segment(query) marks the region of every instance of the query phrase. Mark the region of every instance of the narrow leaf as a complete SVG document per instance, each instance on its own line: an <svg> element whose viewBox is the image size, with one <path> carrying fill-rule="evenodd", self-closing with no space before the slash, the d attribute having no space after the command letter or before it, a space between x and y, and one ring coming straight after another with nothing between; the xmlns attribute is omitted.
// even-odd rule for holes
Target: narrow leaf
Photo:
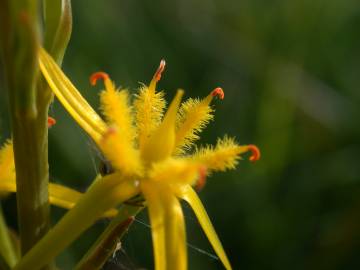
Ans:
<svg viewBox="0 0 360 270"><path fill-rule="evenodd" d="M207 213L201 201L195 191L189 185L180 197L186 201L190 205L194 212L198 220L204 231L215 251L218 256L227 270L231 270L232 269L229 261L227 257L220 241L213 226Z"/></svg>

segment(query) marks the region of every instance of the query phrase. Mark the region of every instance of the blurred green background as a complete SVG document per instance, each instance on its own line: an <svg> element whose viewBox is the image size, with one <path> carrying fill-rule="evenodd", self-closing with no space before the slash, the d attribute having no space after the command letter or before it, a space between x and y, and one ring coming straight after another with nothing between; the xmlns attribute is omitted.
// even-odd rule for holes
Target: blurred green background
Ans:
<svg viewBox="0 0 360 270"><path fill-rule="evenodd" d="M100 70L108 72L117 84L135 90L139 87L139 82L149 82L161 58L166 58L167 67L159 86L167 91L167 100L172 97L178 87L185 88L187 97L206 96L214 87L221 86L225 92L225 100L216 102L216 117L204 133L201 143L215 143L217 137L225 134L234 135L241 144L255 143L262 151L262 159L254 164L243 160L236 171L213 175L200 195L235 269L359 269L360 239L360 124L360 2L356 0L227 0L161 0L151 1L117 0L99 1L73 1L74 24L72 37L64 61L64 70L93 106L98 106L98 88L90 87L88 80L89 74ZM49 113L57 119L57 125L50 130L50 164L52 180L66 184L80 190L85 190L98 170L99 156L95 147L89 138L70 118L56 100ZM123 242L122 249L112 257L104 269L152 269L152 249L147 217L145 213L139 216ZM188 207L184 206L188 232L190 269L222 269L194 216ZM80 257L109 221L101 220L58 258L61 265L67 270ZM0 131L2 143L9 136L9 125L4 87L2 82ZM7 217L14 225L16 216L13 195L4 202ZM54 208L54 222L65 212Z"/></svg>

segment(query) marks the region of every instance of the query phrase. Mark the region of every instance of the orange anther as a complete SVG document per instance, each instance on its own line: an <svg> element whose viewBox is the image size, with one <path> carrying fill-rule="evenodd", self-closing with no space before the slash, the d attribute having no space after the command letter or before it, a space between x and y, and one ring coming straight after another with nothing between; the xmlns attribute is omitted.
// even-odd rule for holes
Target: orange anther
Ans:
<svg viewBox="0 0 360 270"><path fill-rule="evenodd" d="M48 128L49 128L56 124L56 120L53 118L49 116L48 117L47 122Z"/></svg>
<svg viewBox="0 0 360 270"><path fill-rule="evenodd" d="M201 191L205 185L206 183L207 174L207 170L204 166L199 169L199 176L198 180L196 184L196 189L197 191Z"/></svg>
<svg viewBox="0 0 360 270"><path fill-rule="evenodd" d="M218 87L214 89L211 94L215 97L216 96L222 100L223 98L224 100L224 92L222 88Z"/></svg>
<svg viewBox="0 0 360 270"><path fill-rule="evenodd" d="M247 148L248 146L248 151L251 151L252 154L249 159L250 161L254 162L260 159L261 155L260 151L258 147L254 145L248 145Z"/></svg>
<svg viewBox="0 0 360 270"><path fill-rule="evenodd" d="M90 77L90 84L93 86L97 85L96 84L98 79L102 79L104 80L109 79L109 75L107 73L103 72L97 72L93 73Z"/></svg>
<svg viewBox="0 0 360 270"><path fill-rule="evenodd" d="M103 135L102 140L104 141L106 140L111 136L115 134L116 134L117 130L116 127L109 127Z"/></svg>
<svg viewBox="0 0 360 270"><path fill-rule="evenodd" d="M163 58L160 62L159 66L153 77L156 82L158 82L161 78L162 72L164 71L166 63L164 59Z"/></svg>

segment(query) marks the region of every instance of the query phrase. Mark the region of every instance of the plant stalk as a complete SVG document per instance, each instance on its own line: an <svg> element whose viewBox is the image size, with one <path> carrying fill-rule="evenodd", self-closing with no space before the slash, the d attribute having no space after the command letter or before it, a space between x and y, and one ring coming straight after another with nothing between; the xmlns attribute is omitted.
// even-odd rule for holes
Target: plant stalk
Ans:
<svg viewBox="0 0 360 270"><path fill-rule="evenodd" d="M1 30L1 38L9 98L16 172L18 215L22 255L26 253L49 229L48 177L47 128L47 111L51 99L43 100L42 104L37 102L37 97L45 94L36 90L38 75L37 54L39 38L38 23L38 1L23 0L13 1L1 1L1 12L2 22L5 26Z"/></svg>

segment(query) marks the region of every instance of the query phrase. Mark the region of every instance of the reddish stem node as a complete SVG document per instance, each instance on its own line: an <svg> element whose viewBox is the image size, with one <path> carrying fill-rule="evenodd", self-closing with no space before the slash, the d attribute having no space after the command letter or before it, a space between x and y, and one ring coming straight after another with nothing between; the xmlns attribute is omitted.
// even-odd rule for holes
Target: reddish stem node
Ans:
<svg viewBox="0 0 360 270"><path fill-rule="evenodd" d="M224 92L222 88L218 87L214 89L211 94L212 94L213 97L217 97L222 100L223 98L224 100Z"/></svg>
<svg viewBox="0 0 360 270"><path fill-rule="evenodd" d="M251 151L252 154L249 159L250 161L254 162L260 159L261 155L260 151L258 147L254 145L248 145L247 148L248 146L248 151Z"/></svg>
<svg viewBox="0 0 360 270"><path fill-rule="evenodd" d="M97 85L96 84L98 79L103 79L105 81L107 79L109 79L109 75L107 73L103 72L97 72L93 73L90 77L90 84L93 86Z"/></svg>

